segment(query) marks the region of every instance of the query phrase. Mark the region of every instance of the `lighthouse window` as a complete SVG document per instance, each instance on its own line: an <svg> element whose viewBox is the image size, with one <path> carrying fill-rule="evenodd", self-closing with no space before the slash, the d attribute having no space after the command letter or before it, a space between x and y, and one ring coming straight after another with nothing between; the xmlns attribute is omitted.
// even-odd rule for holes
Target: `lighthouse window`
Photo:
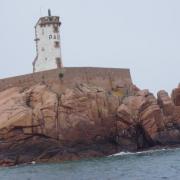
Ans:
<svg viewBox="0 0 180 180"><path fill-rule="evenodd" d="M58 33L58 27L56 26L54 26L54 33Z"/></svg>
<svg viewBox="0 0 180 180"><path fill-rule="evenodd" d="M55 41L54 44L55 48L59 48L60 46L60 45L59 41Z"/></svg>
<svg viewBox="0 0 180 180"><path fill-rule="evenodd" d="M52 35L49 35L49 39L52 39Z"/></svg>

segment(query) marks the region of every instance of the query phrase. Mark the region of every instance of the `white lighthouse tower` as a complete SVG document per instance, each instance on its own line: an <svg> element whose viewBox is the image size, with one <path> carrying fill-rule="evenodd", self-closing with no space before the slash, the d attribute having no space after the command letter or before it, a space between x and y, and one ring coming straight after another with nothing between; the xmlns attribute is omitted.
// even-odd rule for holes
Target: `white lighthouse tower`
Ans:
<svg viewBox="0 0 180 180"><path fill-rule="evenodd" d="M36 49L37 55L33 63L33 72L37 72L42 71L59 68L63 67L62 66L61 54L60 37L60 24L61 26L60 18L57 16L51 16L51 12L52 11L48 10L48 16L44 17L41 17L38 21L35 27L35 33L36 39L35 37L36 45Z"/></svg>

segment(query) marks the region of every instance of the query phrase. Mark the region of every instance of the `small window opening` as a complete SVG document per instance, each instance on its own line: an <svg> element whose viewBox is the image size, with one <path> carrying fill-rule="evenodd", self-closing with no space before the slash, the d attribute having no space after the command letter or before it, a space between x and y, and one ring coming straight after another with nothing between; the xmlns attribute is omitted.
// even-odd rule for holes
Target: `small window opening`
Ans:
<svg viewBox="0 0 180 180"><path fill-rule="evenodd" d="M52 39L52 35L49 35L49 39Z"/></svg>
<svg viewBox="0 0 180 180"><path fill-rule="evenodd" d="M54 44L55 48L59 48L60 46L60 45L59 41L55 41Z"/></svg>
<svg viewBox="0 0 180 180"><path fill-rule="evenodd" d="M54 26L54 33L58 33L59 31L58 32L58 27L56 26Z"/></svg>

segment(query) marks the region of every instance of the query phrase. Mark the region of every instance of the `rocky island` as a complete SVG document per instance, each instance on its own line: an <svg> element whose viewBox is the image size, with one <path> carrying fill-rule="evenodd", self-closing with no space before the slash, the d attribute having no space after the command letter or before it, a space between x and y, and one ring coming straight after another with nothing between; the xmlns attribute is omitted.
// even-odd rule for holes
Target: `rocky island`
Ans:
<svg viewBox="0 0 180 180"><path fill-rule="evenodd" d="M61 55L60 32L61 21L59 16L52 16L50 10L48 10L48 16L40 17L35 26L36 57L33 62L33 73L4 79L0 79L0 166L7 166L35 162L59 162L67 160L77 160L83 158L108 156L121 151L137 151L160 146L170 146L180 144L180 86L172 91L171 98L165 90L158 91L157 98L147 90L141 90L133 84L129 69L115 68L79 67L64 67Z"/></svg>
<svg viewBox="0 0 180 180"><path fill-rule="evenodd" d="M121 98L111 91L106 90L101 87L78 83L71 88L67 88L63 93L56 93L53 88L44 83L39 83L28 88L16 87L9 88L0 92L0 166L8 166L25 163L29 163L33 161L38 162L59 162L67 160L77 160L83 158L107 156L122 151L137 151L158 146L168 146L180 144L180 86L174 89L171 98L165 90L158 91L157 98L147 90L139 90L136 86L132 85L131 89L132 93Z"/></svg>

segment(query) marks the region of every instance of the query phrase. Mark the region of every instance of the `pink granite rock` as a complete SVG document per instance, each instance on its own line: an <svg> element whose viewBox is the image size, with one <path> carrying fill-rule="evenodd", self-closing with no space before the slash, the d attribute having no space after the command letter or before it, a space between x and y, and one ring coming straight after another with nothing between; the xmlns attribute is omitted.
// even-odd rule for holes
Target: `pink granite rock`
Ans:
<svg viewBox="0 0 180 180"><path fill-rule="evenodd" d="M175 88L172 92L172 95L171 96L173 101L176 106L180 106L180 87L177 87L179 88Z"/></svg>
<svg viewBox="0 0 180 180"><path fill-rule="evenodd" d="M16 88L16 87L0 92L0 164L3 165L10 165L29 162L34 160L39 162L71 160L86 157L94 157L108 155L123 150L137 150L158 145L180 144L180 132L179 128L180 122L180 109L178 103L179 99L179 88L175 89L172 94L173 102L165 91L158 92L158 99L151 93L147 90L135 91L122 97L105 90L99 87L89 86L85 84L78 84L72 88L66 89L62 92L56 92L50 87L44 84L38 84L27 89Z"/></svg>

